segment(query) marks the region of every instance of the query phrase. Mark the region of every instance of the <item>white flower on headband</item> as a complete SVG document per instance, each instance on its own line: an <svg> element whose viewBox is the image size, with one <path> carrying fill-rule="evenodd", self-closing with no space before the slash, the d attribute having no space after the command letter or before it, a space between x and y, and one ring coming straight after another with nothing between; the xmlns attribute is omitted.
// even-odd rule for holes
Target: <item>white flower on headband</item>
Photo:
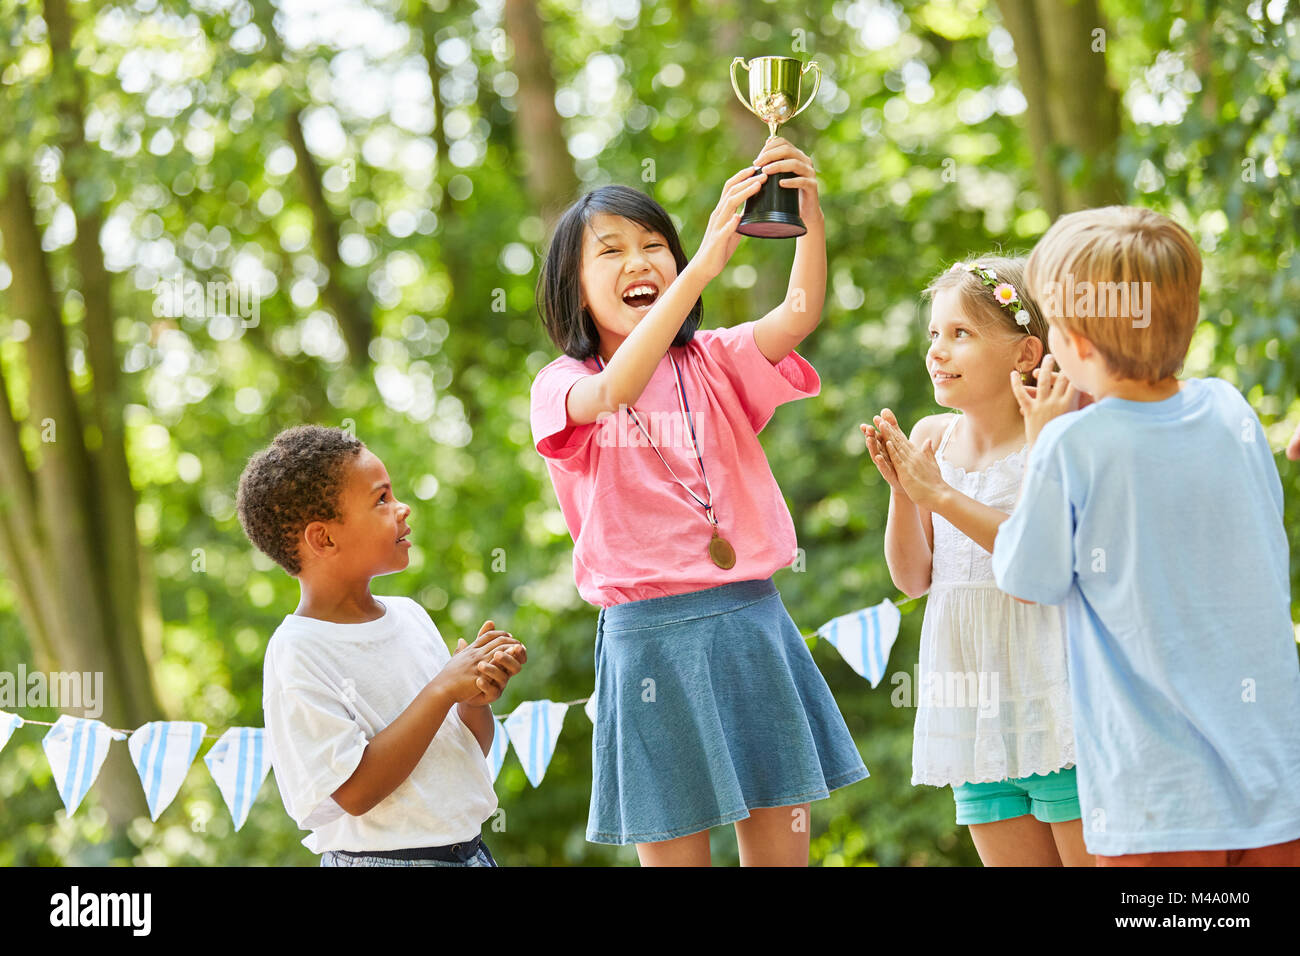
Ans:
<svg viewBox="0 0 1300 956"><path fill-rule="evenodd" d="M1030 318L1029 314L1026 310L1022 309L1016 312L1015 317L1017 324L1027 328L1030 323Z"/></svg>

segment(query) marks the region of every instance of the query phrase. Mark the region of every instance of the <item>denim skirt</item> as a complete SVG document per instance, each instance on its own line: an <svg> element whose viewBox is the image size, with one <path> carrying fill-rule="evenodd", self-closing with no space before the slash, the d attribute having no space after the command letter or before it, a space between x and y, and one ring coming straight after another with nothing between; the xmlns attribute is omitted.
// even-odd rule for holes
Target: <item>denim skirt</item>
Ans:
<svg viewBox="0 0 1300 956"><path fill-rule="evenodd" d="M695 592L619 604L600 611L595 648L596 723L593 738L593 781L587 833L588 842L619 845L667 840L747 818L753 809L795 805L828 797L830 792L869 775L828 687L771 579L736 582Z"/></svg>

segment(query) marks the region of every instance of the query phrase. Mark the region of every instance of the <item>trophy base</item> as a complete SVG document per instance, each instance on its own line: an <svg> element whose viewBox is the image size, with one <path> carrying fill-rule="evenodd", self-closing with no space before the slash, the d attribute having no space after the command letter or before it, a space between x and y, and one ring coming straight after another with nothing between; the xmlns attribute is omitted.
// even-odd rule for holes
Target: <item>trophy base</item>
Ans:
<svg viewBox="0 0 1300 956"><path fill-rule="evenodd" d="M779 180L792 177L793 173L778 173L769 177L760 190L747 201L743 217L737 227L737 232L745 236L767 238L789 238L803 236L808 230L798 214L799 190L780 188Z"/></svg>
<svg viewBox="0 0 1300 956"><path fill-rule="evenodd" d="M790 238L802 236L807 232L807 228L798 217L788 218L789 217L774 218L770 217L751 221L742 220L737 228L737 232L745 236L767 238Z"/></svg>

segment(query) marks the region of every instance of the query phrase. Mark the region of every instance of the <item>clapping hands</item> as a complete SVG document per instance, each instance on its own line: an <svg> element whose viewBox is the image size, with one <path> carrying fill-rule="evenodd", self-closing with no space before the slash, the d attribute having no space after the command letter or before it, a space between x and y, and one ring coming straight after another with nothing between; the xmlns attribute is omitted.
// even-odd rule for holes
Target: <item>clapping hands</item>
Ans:
<svg viewBox="0 0 1300 956"><path fill-rule="evenodd" d="M458 686L470 688L467 696L458 701L471 707L491 704L501 696L509 679L519 673L527 658L526 649L523 644L504 631L494 630L494 622L490 620L484 622L474 643L468 645L463 638L459 640L450 667L468 668Z"/></svg>
<svg viewBox="0 0 1300 956"><path fill-rule="evenodd" d="M919 506L934 510L934 505L949 487L943 477L936 459L932 440L927 438L919 448L902 432L892 411L887 408L873 418L874 425L860 424L870 454L880 473L896 492Z"/></svg>

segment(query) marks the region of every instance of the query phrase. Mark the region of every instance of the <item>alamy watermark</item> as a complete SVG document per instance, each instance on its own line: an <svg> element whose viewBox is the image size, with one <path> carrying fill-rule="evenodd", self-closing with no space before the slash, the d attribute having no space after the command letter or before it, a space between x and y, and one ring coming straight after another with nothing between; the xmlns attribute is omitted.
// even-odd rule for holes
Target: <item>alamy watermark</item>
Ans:
<svg viewBox="0 0 1300 956"><path fill-rule="evenodd" d="M605 412L597 417L596 443L601 447L651 447L652 443L659 448L682 448L694 451L694 446L691 429L680 410L666 411L636 411L636 416L641 424L640 428L632 419L627 405L621 405L618 413ZM700 434L702 429L701 419L705 416L700 412L692 409L691 415L694 422L696 435Z"/></svg>
<svg viewBox="0 0 1300 956"><path fill-rule="evenodd" d="M922 705L934 708L976 708L979 716L985 718L996 717L999 711L999 673L995 671L928 671L918 680L903 670L890 675L890 683L895 687L889 698L893 707L912 707ZM916 691L915 700L913 693L914 686Z"/></svg>
<svg viewBox="0 0 1300 956"><path fill-rule="evenodd" d="M49 672L35 671L28 673L24 665L19 664L17 671L0 671L0 709L28 707L47 707L83 710L86 718L97 719L102 713L103 672Z"/></svg>
<svg viewBox="0 0 1300 956"><path fill-rule="evenodd" d="M130 928L134 936L148 936L151 931L151 892L81 892L79 885L73 884L67 893L56 893L50 897L49 924L54 927L119 927Z"/></svg>
<svg viewBox="0 0 1300 956"><path fill-rule="evenodd" d="M155 296L153 315L158 318L177 318L184 316L193 319L206 319L221 315L241 319L243 328L256 328L260 320L260 296L254 287L231 280L199 282L193 278L176 276L168 280L161 280L152 288Z"/></svg>
<svg viewBox="0 0 1300 956"><path fill-rule="evenodd" d="M1130 318L1133 328L1147 328L1150 323L1151 285L1149 281L1135 282L1094 282L1090 280L1076 281L1073 273L1066 273L1065 282L1053 281L1045 284L1039 298L1039 303L1044 315L1050 318L1055 316L1093 318Z"/></svg>

